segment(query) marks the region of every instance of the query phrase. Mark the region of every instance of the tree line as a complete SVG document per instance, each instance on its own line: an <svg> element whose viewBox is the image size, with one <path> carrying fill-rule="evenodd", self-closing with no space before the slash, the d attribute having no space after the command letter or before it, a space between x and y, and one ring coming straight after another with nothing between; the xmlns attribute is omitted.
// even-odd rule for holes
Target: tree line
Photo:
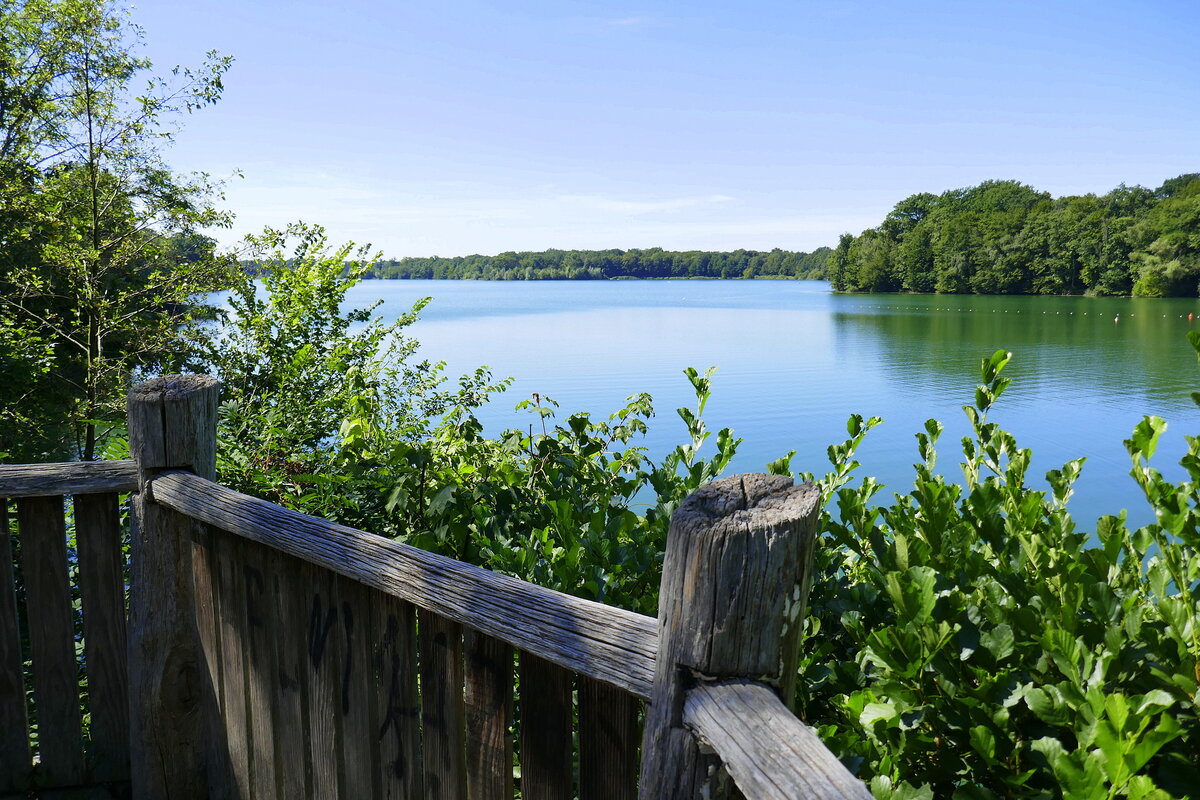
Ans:
<svg viewBox="0 0 1200 800"><path fill-rule="evenodd" d="M773 277L803 279L824 279L830 247L822 247L810 252L785 251L777 248L767 252L740 249L730 252L690 251L668 251L657 247L648 249L568 250L551 249L540 252L505 252L495 256L473 255L461 257L412 257L379 261L368 268L365 277L391 279L542 280L599 280L621 278L742 278Z"/></svg>
<svg viewBox="0 0 1200 800"><path fill-rule="evenodd" d="M892 292L1073 295L1198 296L1200 280L1200 173L1188 173L1168 180L1156 189L1122 185L1103 195L1090 194L1057 198L1015 181L986 181L976 186L935 194L917 193L899 202L879 225L856 236L844 234L828 258L828 276L836 290L851 292Z"/></svg>

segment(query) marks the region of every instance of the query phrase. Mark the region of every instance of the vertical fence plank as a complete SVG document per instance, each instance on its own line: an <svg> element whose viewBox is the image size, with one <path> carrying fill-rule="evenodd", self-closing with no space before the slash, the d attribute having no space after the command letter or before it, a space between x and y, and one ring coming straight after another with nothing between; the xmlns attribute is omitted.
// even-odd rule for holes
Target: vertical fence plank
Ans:
<svg viewBox="0 0 1200 800"><path fill-rule="evenodd" d="M218 787L218 794L228 793L232 798L250 798L249 727L247 713L245 675L244 609L245 605L241 541L233 535L222 533L216 536L217 589L222 662L220 694L221 698L222 736L225 751L227 787Z"/></svg>
<svg viewBox="0 0 1200 800"><path fill-rule="evenodd" d="M428 800L458 800L466 797L462 647L462 630L459 624L421 609L418 613L422 691L422 714L424 738L425 792Z"/></svg>
<svg viewBox="0 0 1200 800"><path fill-rule="evenodd" d="M28 788L32 765L28 742L28 726L19 622L16 594L14 562L11 543L7 501L0 498L0 795L21 792Z"/></svg>
<svg viewBox="0 0 1200 800"><path fill-rule="evenodd" d="M274 613L279 623L275 639L276 674L272 686L272 699L277 766L278 796L282 798L297 798L309 795L308 762L306 756L305 729L307 724L304 713L307 641L306 610L304 601L308 587L302 582L303 570L301 561L273 552L268 558L268 582L275 608Z"/></svg>
<svg viewBox="0 0 1200 800"><path fill-rule="evenodd" d="M202 679L211 689L209 696L203 699L204 754L207 784L214 798L228 797L232 774L228 753L222 711L223 662L221 640L220 584L218 555L219 539L223 534L216 529L197 524L192 543L192 570L197 634L201 653Z"/></svg>
<svg viewBox="0 0 1200 800"><path fill-rule="evenodd" d="M638 750L640 738L637 721L639 700L626 692L591 678L580 676L578 685L580 753L580 800L635 800L637 793L637 780L639 768Z"/></svg>
<svg viewBox="0 0 1200 800"><path fill-rule="evenodd" d="M341 759L343 768L341 778L341 797L368 798L377 796L374 764L378 755L377 737L373 735L371 689L369 682L372 672L369 667L370 659L368 596L370 591L359 582L339 576L335 579L341 630L341 668L338 709L341 716Z"/></svg>
<svg viewBox="0 0 1200 800"><path fill-rule="evenodd" d="M467 725L467 779L469 800L510 800L513 796L513 756L510 732L512 721L513 649L506 644L468 627L464 633L465 667L465 701Z"/></svg>
<svg viewBox="0 0 1200 800"><path fill-rule="evenodd" d="M78 668L75 652L71 597L68 576L63 497L24 498L18 501L18 522L20 531L22 566L26 590L28 625L34 676L34 696L38 729L41 781L47 788L80 784L84 776L79 701Z"/></svg>
<svg viewBox="0 0 1200 800"><path fill-rule="evenodd" d="M252 796L258 800L276 797L276 771L273 721L271 705L272 690L275 674L275 651L273 639L277 634L278 625L266 573L267 550L262 545L241 540L238 545L242 558L238 576L241 580L244 603L244 657L245 661L247 717L249 736L248 753Z"/></svg>
<svg viewBox="0 0 1200 800"><path fill-rule="evenodd" d="M524 800L572 800L572 673L539 657L522 651L520 655L520 675L522 796Z"/></svg>
<svg viewBox="0 0 1200 800"><path fill-rule="evenodd" d="M312 797L322 798L338 796L338 765L340 758L339 730L340 660L341 638L339 631L338 611L332 573L307 564L301 573L307 577L307 652L308 662L306 679L308 716L308 757L312 783Z"/></svg>
<svg viewBox="0 0 1200 800"><path fill-rule="evenodd" d="M91 775L98 782L129 780L129 704L127 672L125 589L118 494L76 495L73 499L79 564L79 579L82 603L90 721Z"/></svg>
<svg viewBox="0 0 1200 800"><path fill-rule="evenodd" d="M377 679L374 683L381 786L381 797L387 800L421 800L423 796L423 771L420 724L420 705L417 682L418 668L414 608L411 604L388 595L380 593L373 596L371 619L374 663Z"/></svg>

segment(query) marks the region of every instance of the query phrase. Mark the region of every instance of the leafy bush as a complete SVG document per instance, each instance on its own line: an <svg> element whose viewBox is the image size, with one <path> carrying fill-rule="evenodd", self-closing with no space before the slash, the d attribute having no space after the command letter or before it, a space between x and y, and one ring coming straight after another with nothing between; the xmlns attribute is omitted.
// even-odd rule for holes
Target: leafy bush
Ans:
<svg viewBox="0 0 1200 800"><path fill-rule="evenodd" d="M846 441L828 449L833 470L819 481L826 501L823 544L818 549L798 692L801 712L880 798L1122 798L1154 800L1199 797L1200 709L1200 439L1188 437L1184 482L1171 483L1148 464L1166 424L1153 416L1141 422L1127 443L1135 477L1156 514L1155 523L1130 531L1124 514L1100 518L1094 535L1078 530L1066 508L1082 459L1047 474L1048 491L1026 484L1032 454L986 417L1009 383L1002 373L1010 356L1002 350L984 361L963 451L961 484L935 472L941 424L931 419L917 436L919 457L912 491L881 504L874 478L853 485L856 449L880 419L851 416ZM287 257L277 236L263 276L267 299L259 299L249 278L235 294L231 319L209 351L228 387L221 420L221 480L239 489L563 591L653 615L670 515L684 497L725 470L739 443L728 429L717 433L715 454L700 456L709 434L702 419L713 372L686 371L698 400L694 409L679 409L688 439L657 463L638 444L653 414L650 396L638 395L604 421L576 413L556 422L554 401L536 395L521 404L535 418L529 428L486 437L474 412L492 393L505 388L482 369L444 390L440 364L409 363L415 344L400 334L422 305L392 327L364 311L339 310L365 259L345 263L348 249L329 254L319 232L301 230L301 247ZM788 472L791 454L767 466L771 472Z"/></svg>
<svg viewBox="0 0 1200 800"><path fill-rule="evenodd" d="M1048 493L1025 485L1032 451L1019 448L1013 436L987 420L987 412L1009 383L1001 374L1011 355L1002 351L985 360L974 405L965 407L973 432L962 440L962 486L934 472L941 424L931 419L917 436L920 459L912 492L884 505L873 501L880 487L871 477L849 489L855 448L875 421L850 420L851 439L829 452L836 469L821 482L839 515L825 517L827 535L818 554L801 680L801 706L826 743L865 778L878 798L1141 798L1194 797L1200 787L1200 716L1196 698L1200 679L1200 440L1190 436L1183 464L1190 479L1175 485L1148 464L1166 424L1160 418L1145 418L1126 443L1137 479L1156 514L1156 522L1131 532L1124 513L1099 519L1095 538L1077 529L1066 508L1083 459L1047 473ZM1190 336L1200 355L1200 334Z"/></svg>

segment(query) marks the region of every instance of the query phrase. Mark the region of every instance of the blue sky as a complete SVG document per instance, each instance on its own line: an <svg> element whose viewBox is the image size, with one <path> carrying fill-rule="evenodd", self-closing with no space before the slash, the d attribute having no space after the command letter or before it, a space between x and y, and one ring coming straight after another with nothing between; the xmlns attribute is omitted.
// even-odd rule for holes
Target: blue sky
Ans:
<svg viewBox="0 0 1200 800"><path fill-rule="evenodd" d="M1057 195L1106 191L1120 183L1155 186L1178 173L1200 171L1200 5L1196 0L989 2L622 2L381 2L309 0L147 0L132 11L157 69L196 64L211 48L236 58L221 102L190 117L167 159L179 169L244 175L228 183L226 205L239 216L234 231L218 234L227 243L248 232L298 219L327 225L334 239L370 242L390 257L565 248L802 249L835 244L839 234L876 225L895 202L913 193L967 186L989 178L1016 179Z"/></svg>

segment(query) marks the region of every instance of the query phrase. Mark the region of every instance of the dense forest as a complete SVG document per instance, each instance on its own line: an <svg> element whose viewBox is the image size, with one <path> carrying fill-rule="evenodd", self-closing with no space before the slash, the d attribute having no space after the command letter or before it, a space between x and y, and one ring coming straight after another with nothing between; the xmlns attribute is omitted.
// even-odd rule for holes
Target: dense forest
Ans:
<svg viewBox="0 0 1200 800"><path fill-rule="evenodd" d="M1103 195L1054 197L1014 181L986 181L977 186L935 194L916 193L897 204L879 226L856 235L844 234L828 260L828 276L837 290L855 292L924 292L994 294L1197 296L1200 277L1200 172L1169 179L1156 189L1122 185Z"/></svg>
<svg viewBox="0 0 1200 800"><path fill-rule="evenodd" d="M777 248L767 252L740 249L732 252L666 251L660 248L621 250L547 250L543 252L507 252L494 256L473 255L462 257L414 257L376 262L369 268L366 277L396 279L536 280L640 278L739 278L778 277L802 279L824 279L830 248L822 247L810 253L786 251Z"/></svg>

